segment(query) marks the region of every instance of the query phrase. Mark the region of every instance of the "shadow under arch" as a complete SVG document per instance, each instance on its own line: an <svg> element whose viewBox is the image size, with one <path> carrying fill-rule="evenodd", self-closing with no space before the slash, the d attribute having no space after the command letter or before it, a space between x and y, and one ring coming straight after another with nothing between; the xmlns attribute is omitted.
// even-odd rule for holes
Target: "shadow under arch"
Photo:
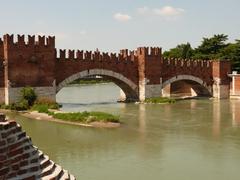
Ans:
<svg viewBox="0 0 240 180"><path fill-rule="evenodd" d="M173 85L174 83L181 82L181 81L186 83L191 86L191 87L195 92L197 95L204 96L212 96L212 87L207 85L208 84L201 79L195 76L189 75L177 75L165 81L162 85L162 89L169 85Z"/></svg>
<svg viewBox="0 0 240 180"><path fill-rule="evenodd" d="M132 81L121 74L110 70L100 69L88 69L90 70L85 70L74 74L68 77L57 85L56 90L56 92L58 92L64 87L68 84L78 79L83 78L90 76L94 76L96 75L101 76L105 79L110 80L120 87L125 94L126 101L134 101L138 100L138 86L133 82Z"/></svg>

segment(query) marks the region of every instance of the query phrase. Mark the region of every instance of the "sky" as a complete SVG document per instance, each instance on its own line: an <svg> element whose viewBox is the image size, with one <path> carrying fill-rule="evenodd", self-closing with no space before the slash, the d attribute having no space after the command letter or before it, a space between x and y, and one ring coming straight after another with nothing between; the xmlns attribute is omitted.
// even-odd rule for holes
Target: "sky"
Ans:
<svg viewBox="0 0 240 180"><path fill-rule="evenodd" d="M56 45L57 49L94 50L97 48L101 51L114 52L119 52L120 49L128 49L133 50L138 47L147 46L152 46L161 47L165 50L175 47L178 44L190 42L193 47L197 47L200 44L203 37L210 37L215 34L225 34L229 35L229 41L233 41L240 38L240 0L141 0L64 0L0 0L1 7L0 14L1 19L0 28L0 35L7 34L56 35Z"/></svg>

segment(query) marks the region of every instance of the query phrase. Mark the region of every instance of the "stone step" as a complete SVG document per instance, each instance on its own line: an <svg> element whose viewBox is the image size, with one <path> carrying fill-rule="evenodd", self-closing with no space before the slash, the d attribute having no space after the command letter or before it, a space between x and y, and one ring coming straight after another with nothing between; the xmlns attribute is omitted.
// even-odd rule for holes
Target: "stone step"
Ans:
<svg viewBox="0 0 240 180"><path fill-rule="evenodd" d="M29 149L23 151L23 153L19 154L17 154L14 156L9 157L9 160L15 160L13 159L17 158L21 157L21 159L23 155L28 154L29 154L29 156L31 157L34 151L36 151L38 150L30 147ZM23 147L24 148L29 145L30 146L32 145L27 143L29 143L28 141L25 146L25 143L22 145ZM27 159L29 158L29 157L24 158Z"/></svg>
<svg viewBox="0 0 240 180"><path fill-rule="evenodd" d="M43 173L46 173L49 169L49 172L47 173L51 174L51 172L53 169L54 163L52 161L50 162L49 157L44 155L43 156L42 160L35 163L32 163L27 166L22 167L21 170L28 170L32 168L33 167L38 167L38 170L33 172L27 172L27 173L20 176L17 176L16 180L17 179L27 179L29 177L33 177L31 176L35 175L35 180L36 179L40 179L41 178L36 178L37 177ZM51 165L52 166L47 166L47 168L43 170L40 168L39 164L46 162L47 161L49 161L49 162ZM40 150L39 154L41 155L42 153Z"/></svg>
<svg viewBox="0 0 240 180"><path fill-rule="evenodd" d="M43 155L43 157L40 161L40 166L45 164L46 162L50 160L48 156L47 155Z"/></svg>
<svg viewBox="0 0 240 180"><path fill-rule="evenodd" d="M44 160L40 162L40 169L44 170L42 169L44 169L51 164L50 159L48 158L44 158Z"/></svg>
<svg viewBox="0 0 240 180"><path fill-rule="evenodd" d="M74 176L70 174L69 177L70 175L70 180L76 180L76 178Z"/></svg>
<svg viewBox="0 0 240 180"><path fill-rule="evenodd" d="M41 179L43 177L51 174L55 167L55 166L54 162L50 160L50 164L45 168L44 168L39 176Z"/></svg>
<svg viewBox="0 0 240 180"><path fill-rule="evenodd" d="M55 164L55 167L53 171L50 175L42 177L42 180L59 179L59 177L62 171L62 169L59 165Z"/></svg>
<svg viewBox="0 0 240 180"><path fill-rule="evenodd" d="M59 180L69 180L70 179L68 171L64 170L63 169L63 173Z"/></svg>

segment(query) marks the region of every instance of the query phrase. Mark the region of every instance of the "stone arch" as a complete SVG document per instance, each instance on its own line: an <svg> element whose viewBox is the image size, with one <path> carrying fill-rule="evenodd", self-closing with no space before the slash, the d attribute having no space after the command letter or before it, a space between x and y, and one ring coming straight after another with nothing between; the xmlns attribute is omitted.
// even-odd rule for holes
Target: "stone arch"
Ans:
<svg viewBox="0 0 240 180"><path fill-rule="evenodd" d="M196 85L192 88L196 88L193 90L197 90L201 89L203 90L205 95L209 95L210 96L212 95L212 91L211 86L208 86L206 82L205 82L201 79L195 76L189 75L179 75L175 76L169 79L164 82L163 81L162 88L163 90L166 86L178 81L187 81L192 82Z"/></svg>
<svg viewBox="0 0 240 180"><path fill-rule="evenodd" d="M138 98L138 86L132 81L121 74L110 70L100 69L88 69L90 70L85 70L74 74L64 80L58 84L57 83L56 92L58 92L64 87L71 82L75 80L89 76L96 75L102 76L106 78L106 79L110 79L112 81L118 86L120 87L125 94L127 102L129 100L137 100Z"/></svg>

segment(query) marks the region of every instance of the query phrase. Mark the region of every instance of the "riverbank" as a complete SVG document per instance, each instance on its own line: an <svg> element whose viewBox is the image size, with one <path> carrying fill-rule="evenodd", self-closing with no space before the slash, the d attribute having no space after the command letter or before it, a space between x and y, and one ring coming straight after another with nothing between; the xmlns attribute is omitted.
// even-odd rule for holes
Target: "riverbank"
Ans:
<svg viewBox="0 0 240 180"><path fill-rule="evenodd" d="M55 118L51 115L49 115L45 113L40 113L36 111L13 111L24 117L26 117L34 120L45 121L55 122L64 124L75 125L84 127L101 128L117 128L121 126L121 123L119 122L111 122L95 121L88 123L75 122L63 120ZM10 110L0 109L0 113L9 114L14 112ZM57 112L61 112L61 113L63 112L59 111Z"/></svg>
<svg viewBox="0 0 240 180"><path fill-rule="evenodd" d="M22 116L27 117L33 119L45 121L49 121L61 123L65 124L76 125L86 127L104 128L115 128L120 127L121 123L119 122L103 122L99 121L99 122L96 121L88 123L84 123L68 121L63 120L55 118L52 116L44 113L40 113L36 111L30 111L26 112L20 112L20 113Z"/></svg>

